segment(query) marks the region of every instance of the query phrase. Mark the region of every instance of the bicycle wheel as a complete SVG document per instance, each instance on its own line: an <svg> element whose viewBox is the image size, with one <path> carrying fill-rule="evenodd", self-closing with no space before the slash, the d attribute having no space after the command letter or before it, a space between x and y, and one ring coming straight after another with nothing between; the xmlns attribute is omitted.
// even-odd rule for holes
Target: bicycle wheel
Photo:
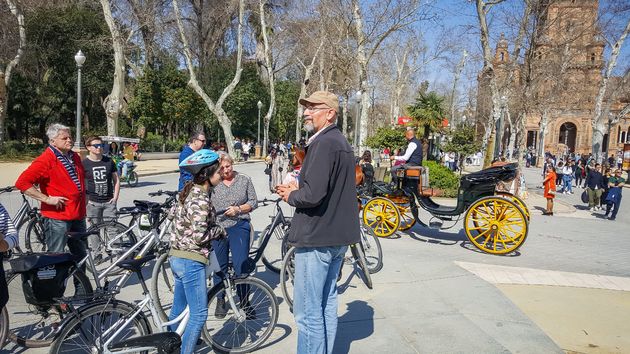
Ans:
<svg viewBox="0 0 630 354"><path fill-rule="evenodd" d="M382 249L379 238L377 237L372 228L366 225L362 222L360 222L360 229L361 235L360 239L365 255L366 262L368 271L372 274L376 273L382 269L383 265L383 254Z"/></svg>
<svg viewBox="0 0 630 354"><path fill-rule="evenodd" d="M151 282L151 290L157 312L163 322L168 320L168 314L172 305L174 294L174 279L169 261L168 254L164 253L157 258L153 268Z"/></svg>
<svg viewBox="0 0 630 354"><path fill-rule="evenodd" d="M285 252L283 249L283 241L286 237L289 225L280 224L274 228L267 244L263 251L262 260L263 264L271 271L278 274L280 271L281 263ZM257 247L259 250L262 245L265 236L271 226L272 225L268 225L263 231L259 237Z"/></svg>
<svg viewBox="0 0 630 354"><path fill-rule="evenodd" d="M296 248L293 247L288 250L283 259L281 272L280 273L280 284L282 293L285 301L289 307L291 312L293 308L293 296L295 268L294 258L295 254Z"/></svg>
<svg viewBox="0 0 630 354"><path fill-rule="evenodd" d="M355 265L356 263L358 269L360 270L359 275L364 283L369 289L373 289L373 285L370 273L366 263L365 254L362 247L360 243L356 244L350 246L352 254L355 260Z"/></svg>
<svg viewBox="0 0 630 354"><path fill-rule="evenodd" d="M227 293L223 282L210 289L208 302L209 310L207 321L202 331L203 339L221 352L242 353L254 351L266 341L272 333L277 323L278 317L278 301L272 289L265 282L253 277L241 279L234 279L230 291ZM227 315L220 319L214 315L216 304L218 298L225 298L227 309ZM234 311L229 304L230 293L239 313Z"/></svg>
<svg viewBox="0 0 630 354"><path fill-rule="evenodd" d="M129 187L136 187L138 183L138 175L135 171L131 171L128 176L127 179L127 183Z"/></svg>
<svg viewBox="0 0 630 354"><path fill-rule="evenodd" d="M124 322L134 311L134 307L126 302L111 299L107 301L91 304L79 309L79 316L75 316L66 323L53 343L49 353L57 354L64 353L102 353L104 349L103 344L109 340L115 331L122 330L114 339L111 344L133 337L144 336L152 333L151 328L144 314L140 312L138 316L134 317L128 325L123 328ZM107 330L113 330L113 333L106 333Z"/></svg>
<svg viewBox="0 0 630 354"><path fill-rule="evenodd" d="M9 331L9 316L6 307L3 307L1 312L0 313L0 349L2 349L7 340Z"/></svg>
<svg viewBox="0 0 630 354"><path fill-rule="evenodd" d="M99 272L103 271L117 261L119 257L137 242L136 237L129 227L115 221L106 221L90 227L88 231L98 231L98 235L89 236L88 242L92 249L92 253L96 267ZM116 275L122 273L123 269L116 267L110 271L109 275ZM91 266L86 268L91 272ZM134 252L131 256L135 256Z"/></svg>
<svg viewBox="0 0 630 354"><path fill-rule="evenodd" d="M10 295L11 293L10 305L8 309L10 319L9 328L9 340L21 346L29 348L36 348L49 346L52 342L54 336L62 320L69 314L66 308L58 306L53 303L47 306L38 306L32 305L26 302L22 285L22 279L21 274L10 272L7 275L7 283ZM64 293L64 297L75 295L84 296L92 294L93 290L90 281L81 269L75 268L72 275L74 281L67 281L67 285ZM75 288L75 281L78 285Z"/></svg>
<svg viewBox="0 0 630 354"><path fill-rule="evenodd" d="M47 246L45 240L44 227L40 216L34 218L30 219L26 225L25 234L25 245L27 250L33 252L47 252Z"/></svg>

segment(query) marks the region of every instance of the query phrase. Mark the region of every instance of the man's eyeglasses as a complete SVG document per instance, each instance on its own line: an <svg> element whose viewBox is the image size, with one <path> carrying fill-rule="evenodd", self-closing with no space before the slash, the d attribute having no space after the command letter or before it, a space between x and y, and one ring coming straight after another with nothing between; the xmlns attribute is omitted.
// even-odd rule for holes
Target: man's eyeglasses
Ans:
<svg viewBox="0 0 630 354"><path fill-rule="evenodd" d="M195 139L205 144L206 142L206 140L204 139Z"/></svg>
<svg viewBox="0 0 630 354"><path fill-rule="evenodd" d="M304 110L307 111L307 110L313 112L323 110L328 110L332 108L326 107L316 108L310 107L308 107Z"/></svg>
<svg viewBox="0 0 630 354"><path fill-rule="evenodd" d="M91 146L95 148L102 148L106 145L102 143L100 144L92 144L88 146Z"/></svg>

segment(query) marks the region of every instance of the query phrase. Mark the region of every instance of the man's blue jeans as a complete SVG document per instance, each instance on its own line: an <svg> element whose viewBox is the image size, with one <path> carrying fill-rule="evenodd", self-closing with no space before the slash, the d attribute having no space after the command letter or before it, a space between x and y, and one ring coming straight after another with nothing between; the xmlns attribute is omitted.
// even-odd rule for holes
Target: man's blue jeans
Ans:
<svg viewBox="0 0 630 354"><path fill-rule="evenodd" d="M67 221L48 218L44 218L43 222L45 239L48 252L57 252L61 253L66 252L65 248L67 243L69 251L81 259L87 255L85 241L81 241L67 238L66 232L86 232L86 223L85 219Z"/></svg>
<svg viewBox="0 0 630 354"><path fill-rule="evenodd" d="M564 183L563 190L564 192L568 192L572 193L572 175L570 174L568 174L563 175L563 185Z"/></svg>
<svg viewBox="0 0 630 354"><path fill-rule="evenodd" d="M177 318L184 310L188 305L190 310L190 317L181 339L182 339L181 353L186 354L193 353L208 314L206 278L206 265L200 262L188 259L171 256L169 260L174 277L175 283L174 298L169 320ZM174 331L179 324L174 324L170 330Z"/></svg>
<svg viewBox="0 0 630 354"><path fill-rule="evenodd" d="M313 247L297 248L295 255L294 306L294 315L298 330L298 342L297 354L312 353L332 353L337 327L337 311L338 307L336 282L348 246L338 246L336 247Z"/></svg>

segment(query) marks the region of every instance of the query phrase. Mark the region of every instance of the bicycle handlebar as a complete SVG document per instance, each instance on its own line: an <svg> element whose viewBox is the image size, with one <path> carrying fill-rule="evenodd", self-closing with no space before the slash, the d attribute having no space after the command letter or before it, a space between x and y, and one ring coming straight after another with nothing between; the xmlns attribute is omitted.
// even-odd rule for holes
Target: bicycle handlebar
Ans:
<svg viewBox="0 0 630 354"><path fill-rule="evenodd" d="M263 205L264 206L268 205L272 203L278 203L283 200L280 198L275 199L271 199L265 198L266 199L259 200L256 202Z"/></svg>
<svg viewBox="0 0 630 354"><path fill-rule="evenodd" d="M0 188L0 193L11 192L16 188L13 186L6 186L8 187Z"/></svg>
<svg viewBox="0 0 630 354"><path fill-rule="evenodd" d="M168 195L170 197L176 196L179 193L176 191L165 191L159 190L156 192L152 192L148 193L148 195L153 197L154 196Z"/></svg>

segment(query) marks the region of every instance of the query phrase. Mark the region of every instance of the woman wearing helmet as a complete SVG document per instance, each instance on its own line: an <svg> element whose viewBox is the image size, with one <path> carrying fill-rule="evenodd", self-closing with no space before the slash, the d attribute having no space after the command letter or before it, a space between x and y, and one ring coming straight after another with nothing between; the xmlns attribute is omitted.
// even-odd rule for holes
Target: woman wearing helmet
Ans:
<svg viewBox="0 0 630 354"><path fill-rule="evenodd" d="M207 285L206 267L211 249L211 241L225 238L226 234L224 228L216 224L216 212L211 202L212 187L216 186L221 181L220 172L219 155L213 151L202 149L191 155L180 163L179 167L193 174L193 179L187 182L180 193L178 204L172 210L172 215L175 227L171 239L170 257L169 261L175 280L174 298L169 320L173 320L182 313L187 305L190 309L190 317L182 337L181 353L193 353L207 317Z"/></svg>

